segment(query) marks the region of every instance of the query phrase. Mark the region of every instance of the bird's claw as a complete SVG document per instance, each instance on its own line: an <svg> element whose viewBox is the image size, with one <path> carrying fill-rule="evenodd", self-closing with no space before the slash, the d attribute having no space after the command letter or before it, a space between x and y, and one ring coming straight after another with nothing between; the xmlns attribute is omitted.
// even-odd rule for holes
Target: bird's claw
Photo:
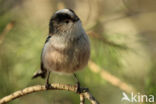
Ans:
<svg viewBox="0 0 156 104"><path fill-rule="evenodd" d="M47 82L45 86L47 90L53 88L50 86L52 85L48 83Z"/></svg>
<svg viewBox="0 0 156 104"><path fill-rule="evenodd" d="M81 89L80 84L81 83L77 82L77 93L84 93L89 91L89 89L87 88L82 88Z"/></svg>

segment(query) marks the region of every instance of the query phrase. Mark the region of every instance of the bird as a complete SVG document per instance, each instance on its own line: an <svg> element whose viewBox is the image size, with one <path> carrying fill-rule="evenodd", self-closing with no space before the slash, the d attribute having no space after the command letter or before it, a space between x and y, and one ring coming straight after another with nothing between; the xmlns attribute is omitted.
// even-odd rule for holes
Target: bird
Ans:
<svg viewBox="0 0 156 104"><path fill-rule="evenodd" d="M36 77L46 78L46 85L45 85L47 89L50 88L49 78L51 72L62 73L73 74L77 81L78 89L80 86L80 84L76 76L75 72L76 72L85 68L84 67L88 64L88 61L90 57L90 43L89 38L84 29L82 25L82 23L80 19L72 9L63 9L56 11L52 16L49 23L49 33L47 37L43 48L41 54L41 58L40 69L34 74L32 78L38 78Z"/></svg>

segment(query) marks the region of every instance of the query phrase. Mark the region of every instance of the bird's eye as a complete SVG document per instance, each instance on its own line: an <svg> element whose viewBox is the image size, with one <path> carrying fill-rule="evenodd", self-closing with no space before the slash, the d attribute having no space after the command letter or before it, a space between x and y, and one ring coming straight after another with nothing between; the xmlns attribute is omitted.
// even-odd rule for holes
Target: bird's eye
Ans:
<svg viewBox="0 0 156 104"><path fill-rule="evenodd" d="M69 22L69 20L67 20L64 22L68 24Z"/></svg>

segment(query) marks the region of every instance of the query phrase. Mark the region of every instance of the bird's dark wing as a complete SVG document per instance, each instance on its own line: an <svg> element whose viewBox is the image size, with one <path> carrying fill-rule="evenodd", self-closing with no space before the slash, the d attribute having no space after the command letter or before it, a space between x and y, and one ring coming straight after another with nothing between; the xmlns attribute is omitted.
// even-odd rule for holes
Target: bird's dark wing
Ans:
<svg viewBox="0 0 156 104"><path fill-rule="evenodd" d="M51 37L52 36L48 36L46 39L45 44L48 42Z"/></svg>
<svg viewBox="0 0 156 104"><path fill-rule="evenodd" d="M40 76L41 78L45 78L46 76L47 71L45 67L44 66L42 57L43 51L44 48L43 47L41 54L41 61L40 70L34 74L32 78L35 78ZM51 37L52 36L48 36L45 42L45 44L48 42Z"/></svg>
<svg viewBox="0 0 156 104"><path fill-rule="evenodd" d="M45 70L42 57L44 48L43 47L41 54L41 66L40 67L42 71L46 71ZM52 36L48 36L46 39L45 44L48 42L51 37Z"/></svg>

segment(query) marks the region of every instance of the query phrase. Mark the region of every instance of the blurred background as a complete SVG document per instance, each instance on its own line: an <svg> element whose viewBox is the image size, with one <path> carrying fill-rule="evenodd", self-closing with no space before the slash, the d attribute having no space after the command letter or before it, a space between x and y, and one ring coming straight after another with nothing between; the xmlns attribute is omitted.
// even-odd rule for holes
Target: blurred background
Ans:
<svg viewBox="0 0 156 104"><path fill-rule="evenodd" d="M33 74L40 66L40 59L41 51L48 33L49 20L53 13L57 10L65 8L70 8L74 10L80 18L86 31L90 37L91 43L91 57L88 65L84 70L77 72L79 79L83 87L88 87L95 98L102 104L121 104L122 92L126 93L130 96L132 92L149 95L151 94L156 97L156 19L156 0L0 0L0 98L1 98L17 90L38 84L44 84L45 80L39 78L32 80L31 78ZM72 92L62 91L45 91L31 94L17 99L9 103L10 104L79 104L79 95ZM58 75L53 73L50 80L51 82L73 84L76 82L72 76L68 75ZM141 104L139 103L133 103L123 102L126 104ZM90 104L87 100L85 104ZM155 104L153 103L143 103L146 104Z"/></svg>

